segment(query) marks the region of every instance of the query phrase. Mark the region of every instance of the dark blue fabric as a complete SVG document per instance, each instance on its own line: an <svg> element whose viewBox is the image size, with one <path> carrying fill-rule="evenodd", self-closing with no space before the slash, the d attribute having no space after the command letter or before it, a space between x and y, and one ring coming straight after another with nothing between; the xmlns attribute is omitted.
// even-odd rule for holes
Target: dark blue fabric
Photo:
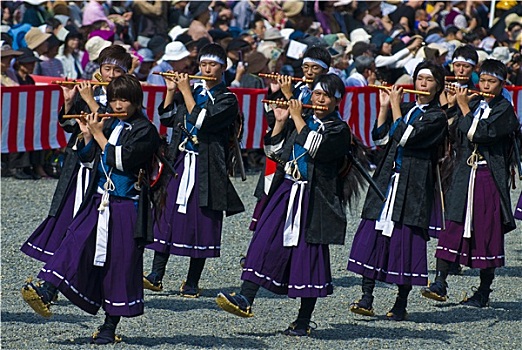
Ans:
<svg viewBox="0 0 522 350"><path fill-rule="evenodd" d="M400 171L402 164L403 148L402 146L398 146L395 161L395 169L396 171ZM415 105L415 109L407 122L408 125L410 125L423 113L422 109L416 106ZM398 124L402 119L403 121L403 117L397 120L392 126L390 130L390 137L392 136Z"/></svg>

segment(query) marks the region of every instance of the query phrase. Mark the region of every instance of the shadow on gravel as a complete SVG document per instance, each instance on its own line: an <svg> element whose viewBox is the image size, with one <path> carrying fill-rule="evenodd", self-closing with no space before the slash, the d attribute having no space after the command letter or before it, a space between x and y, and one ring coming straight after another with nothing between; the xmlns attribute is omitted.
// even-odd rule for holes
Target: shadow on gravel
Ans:
<svg viewBox="0 0 522 350"><path fill-rule="evenodd" d="M453 332L426 329L418 330L414 330L406 328L388 327L379 327L375 324L368 326L358 323L354 324L330 324L333 329L319 329L312 332L312 337L317 339L328 340L340 340L345 341L354 340L362 338L376 338L388 340L401 339L425 339L436 340L449 343L451 338L457 333ZM387 321L391 322L395 321Z"/></svg>
<svg viewBox="0 0 522 350"><path fill-rule="evenodd" d="M167 295L164 297L158 294L154 294L153 296L150 295L146 296L145 303L145 309L159 309L181 311L189 311L197 309L216 309L217 306L213 298L203 298L201 297L197 299L184 298L177 295Z"/></svg>
<svg viewBox="0 0 522 350"><path fill-rule="evenodd" d="M337 287L343 287L348 288L354 286L360 286L361 284L362 279L361 277L351 276L345 276L343 277L337 278L333 278L332 282L334 286L334 288Z"/></svg>
<svg viewBox="0 0 522 350"><path fill-rule="evenodd" d="M519 321L521 304L513 302L508 302L504 303L492 303L490 307L479 309L471 307L463 306L453 303L448 303L434 306L441 309L441 311L431 312L417 312L409 313L409 321L426 324L452 324L474 322L486 320L488 319L500 321Z"/></svg>
<svg viewBox="0 0 522 350"><path fill-rule="evenodd" d="M497 268L495 271L495 275L497 276L514 277L518 277L522 276L522 266L506 266L501 268Z"/></svg>
<svg viewBox="0 0 522 350"><path fill-rule="evenodd" d="M166 344L173 345L180 345L199 348L203 347L208 348L233 348L242 349L246 348L259 349L266 349L270 347L262 341L245 338L234 337L232 338L225 338L209 336L193 335L186 334L182 335L174 335L166 337L148 337L140 336L130 337L123 335L123 341L115 346L123 348L127 345L132 345L136 346L149 347L158 346ZM89 343L89 340L84 338L76 338L73 342L76 344L82 344ZM55 342L55 344L71 345L71 342Z"/></svg>
<svg viewBox="0 0 522 350"><path fill-rule="evenodd" d="M33 312L1 312L2 323L12 322L36 324L42 324L51 322L55 322L76 324L84 321L88 322L92 320L92 316L86 315L85 316L61 314L58 313L54 314L49 318L44 318L40 316Z"/></svg>

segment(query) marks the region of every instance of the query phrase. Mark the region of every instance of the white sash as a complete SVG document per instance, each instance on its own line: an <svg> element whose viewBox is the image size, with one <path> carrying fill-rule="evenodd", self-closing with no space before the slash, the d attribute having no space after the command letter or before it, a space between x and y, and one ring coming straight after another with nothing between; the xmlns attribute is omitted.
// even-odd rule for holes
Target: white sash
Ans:
<svg viewBox="0 0 522 350"><path fill-rule="evenodd" d="M382 230L382 233L384 236L391 237L394 227L394 223L392 220L393 210L400 174L398 173L394 173L391 178L387 193L387 198L380 216L375 225L375 230Z"/></svg>
<svg viewBox="0 0 522 350"><path fill-rule="evenodd" d="M287 209L286 218L284 227L283 244L284 247L288 247L297 246L299 239L301 215L302 211L302 201L305 188L307 181L295 181L292 185L290 194L289 203ZM293 209L294 203L297 196L299 190L299 196L297 210L294 216Z"/></svg>
<svg viewBox="0 0 522 350"><path fill-rule="evenodd" d="M195 183L196 167L196 159L197 153L189 150L185 150L184 163L184 170L181 178L177 196L176 203L179 205L178 210L179 213L186 214L188 201L192 192Z"/></svg>

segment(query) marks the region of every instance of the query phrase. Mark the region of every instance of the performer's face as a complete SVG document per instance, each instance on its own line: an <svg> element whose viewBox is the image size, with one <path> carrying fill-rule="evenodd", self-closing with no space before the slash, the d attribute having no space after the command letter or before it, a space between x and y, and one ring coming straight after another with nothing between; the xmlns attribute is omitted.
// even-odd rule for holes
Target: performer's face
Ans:
<svg viewBox="0 0 522 350"><path fill-rule="evenodd" d="M453 64L453 69L456 76L471 77L473 70L474 66L469 63L463 62L456 62L454 63Z"/></svg>
<svg viewBox="0 0 522 350"><path fill-rule="evenodd" d="M481 74L480 77L479 81L479 85L480 91L492 94L496 96L500 94L504 85L504 82L493 76L488 74Z"/></svg>
<svg viewBox="0 0 522 350"><path fill-rule="evenodd" d="M207 86L214 86L219 83L220 83L222 79L223 69L223 65L217 62L210 60L202 60L199 65L202 76L213 77L217 79L216 81L209 81L207 82Z"/></svg>
<svg viewBox="0 0 522 350"><path fill-rule="evenodd" d="M418 74L415 83L415 90L421 90L419 91L429 92L430 96L418 95L418 99L420 103L429 103L435 96L437 92L437 83L433 75L429 74Z"/></svg>
<svg viewBox="0 0 522 350"><path fill-rule="evenodd" d="M114 64L110 64L106 63L106 64L101 65L100 70L101 75L104 82L110 82L114 79L125 74L125 72L118 66Z"/></svg>
<svg viewBox="0 0 522 350"><path fill-rule="evenodd" d="M308 62L309 63L304 63L301 68L302 68L304 76L308 79L314 80L317 75L323 74L324 70L322 67L317 64L312 63Z"/></svg>
<svg viewBox="0 0 522 350"><path fill-rule="evenodd" d="M324 106L329 109L325 111L319 110L315 110L315 115L320 119L328 115L333 112L340 101L333 97L328 95L326 92L320 89L314 89L312 93L311 100L312 104L315 105Z"/></svg>
<svg viewBox="0 0 522 350"><path fill-rule="evenodd" d="M110 106L115 113L127 113L127 117L123 118L118 118L122 120L129 118L134 114L136 110L136 106L131 103L132 102L124 98L114 98L109 102Z"/></svg>

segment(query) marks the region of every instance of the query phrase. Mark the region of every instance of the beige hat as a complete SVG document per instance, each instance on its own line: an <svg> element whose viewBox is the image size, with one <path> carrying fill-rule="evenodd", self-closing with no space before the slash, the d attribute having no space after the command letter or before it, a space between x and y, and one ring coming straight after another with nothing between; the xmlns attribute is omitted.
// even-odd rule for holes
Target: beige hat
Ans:
<svg viewBox="0 0 522 350"><path fill-rule="evenodd" d="M507 15L504 20L505 21L506 29L508 28L510 24L515 23L522 24L522 16L520 16L515 13L510 13L512 14Z"/></svg>
<svg viewBox="0 0 522 350"><path fill-rule="evenodd" d="M300 14L304 6L304 2L300 0L286 0L288 1L284 1L282 8L283 12L285 13L286 17L292 17L296 16Z"/></svg>
<svg viewBox="0 0 522 350"><path fill-rule="evenodd" d="M24 38L26 42L28 47L33 50L39 46L47 40L51 35L50 33L44 33L37 28L33 27L26 33Z"/></svg>
<svg viewBox="0 0 522 350"><path fill-rule="evenodd" d="M85 45L85 48L89 55L89 60L92 61L97 60L102 50L112 45L112 43L98 36L94 36L87 41Z"/></svg>
<svg viewBox="0 0 522 350"><path fill-rule="evenodd" d="M361 42L370 43L370 41L371 35L366 32L363 28L358 28L353 30L350 34L350 40L352 43Z"/></svg>
<svg viewBox="0 0 522 350"><path fill-rule="evenodd" d="M18 56L22 55L22 52L20 51L13 50L11 46L7 44L3 44L3 40L2 43L0 51L2 57L14 56Z"/></svg>
<svg viewBox="0 0 522 350"><path fill-rule="evenodd" d="M282 39L284 38L280 31L276 28L272 27L272 28L267 29L264 34L264 40L277 40Z"/></svg>
<svg viewBox="0 0 522 350"><path fill-rule="evenodd" d="M510 52L508 47L502 46L503 47L498 46L500 47L496 47L488 58L493 59L495 59L502 62L502 63L507 64L511 59L512 55Z"/></svg>
<svg viewBox="0 0 522 350"><path fill-rule="evenodd" d="M438 50L440 56L444 56L449 52L449 48L446 46L442 44L438 43L430 43L427 47Z"/></svg>

